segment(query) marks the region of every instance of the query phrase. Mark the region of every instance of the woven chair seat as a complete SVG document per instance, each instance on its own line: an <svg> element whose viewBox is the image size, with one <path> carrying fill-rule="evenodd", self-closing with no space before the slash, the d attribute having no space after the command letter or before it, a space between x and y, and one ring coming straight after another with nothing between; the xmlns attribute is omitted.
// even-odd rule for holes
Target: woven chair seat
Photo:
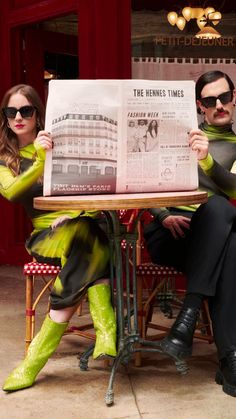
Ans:
<svg viewBox="0 0 236 419"><path fill-rule="evenodd" d="M183 273L182 272L177 270L176 268L168 266L155 264L151 263L142 263L136 267L136 274L139 275L146 275L144 276L153 275L161 275L159 276L166 275L183 275Z"/></svg>
<svg viewBox="0 0 236 419"><path fill-rule="evenodd" d="M50 265L45 263L31 262L30 262L25 264L23 270L24 274L33 275L56 275L60 272L61 268L60 266Z"/></svg>

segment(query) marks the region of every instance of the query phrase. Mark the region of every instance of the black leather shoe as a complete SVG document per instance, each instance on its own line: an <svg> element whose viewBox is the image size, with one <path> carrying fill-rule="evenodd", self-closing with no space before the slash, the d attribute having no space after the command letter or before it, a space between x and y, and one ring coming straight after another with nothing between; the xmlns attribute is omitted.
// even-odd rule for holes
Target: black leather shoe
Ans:
<svg viewBox="0 0 236 419"><path fill-rule="evenodd" d="M225 393L231 396L236 397L236 351L232 351L227 354L225 358L221 359L219 363L219 370L217 371L215 379L216 383L222 385L222 388Z"/></svg>
<svg viewBox="0 0 236 419"><path fill-rule="evenodd" d="M196 325L199 315L199 309L193 308L187 308L181 310L177 317L175 322L171 328L170 333L160 343L161 348L163 352L167 354L176 360L184 359L191 356L192 352L193 336Z"/></svg>

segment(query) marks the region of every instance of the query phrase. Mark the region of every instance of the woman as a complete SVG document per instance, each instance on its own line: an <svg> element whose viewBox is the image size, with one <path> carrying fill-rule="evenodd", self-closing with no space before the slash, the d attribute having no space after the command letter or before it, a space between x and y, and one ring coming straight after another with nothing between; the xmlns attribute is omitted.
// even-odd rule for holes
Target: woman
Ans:
<svg viewBox="0 0 236 419"><path fill-rule="evenodd" d="M148 126L146 134L146 151L158 151L159 142L158 139L158 124L157 120L151 120Z"/></svg>
<svg viewBox="0 0 236 419"><path fill-rule="evenodd" d="M20 84L7 91L1 104L0 125L0 192L2 196L11 201L21 203L32 221L34 230L26 243L27 250L37 261L60 265L62 269L56 280L50 296L50 312L46 317L39 332L32 341L25 359L10 375L4 383L3 390L12 391L32 386L38 374L57 347L70 319L76 310L84 294L88 292L90 310L96 332L96 343L93 355L95 359L103 355L116 356L116 324L114 312L110 300L110 288L108 280L102 279L107 277L109 254L107 239L95 220L98 212L92 211L55 211L51 212L35 210L33 206L33 198L42 194L42 180L46 151L52 148L53 144L50 134L43 130L44 118L44 107L37 93L31 86Z"/></svg>

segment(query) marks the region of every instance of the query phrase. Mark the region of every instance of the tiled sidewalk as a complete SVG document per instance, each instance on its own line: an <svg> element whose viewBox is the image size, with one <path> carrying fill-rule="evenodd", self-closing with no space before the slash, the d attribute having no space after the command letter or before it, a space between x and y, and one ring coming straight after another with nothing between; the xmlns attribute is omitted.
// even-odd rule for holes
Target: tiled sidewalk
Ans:
<svg viewBox="0 0 236 419"><path fill-rule="evenodd" d="M132 361L127 368L120 366L115 378L114 388L115 396L114 405L110 407L105 406L104 398L110 374L109 366L105 368L102 361L89 360L89 371L81 372L78 367L77 354L83 352L90 343L84 339L70 336L65 336L56 352L39 375L35 384L32 388L9 394L0 391L0 419L27 419L31 418L38 419L129 419L236 419L236 399L225 395L219 386L215 384L214 379L215 371L217 367L215 346L195 340L194 353L188 363L190 368L189 374L181 377L177 372L172 361L162 355L145 353L142 367L137 369ZM9 372L22 359L24 352L24 281L20 268L5 266L0 266L0 296L1 300L0 317L1 331L0 340L1 344L0 355L1 362L0 379L1 384ZM39 306L37 328L44 317L46 303Z"/></svg>

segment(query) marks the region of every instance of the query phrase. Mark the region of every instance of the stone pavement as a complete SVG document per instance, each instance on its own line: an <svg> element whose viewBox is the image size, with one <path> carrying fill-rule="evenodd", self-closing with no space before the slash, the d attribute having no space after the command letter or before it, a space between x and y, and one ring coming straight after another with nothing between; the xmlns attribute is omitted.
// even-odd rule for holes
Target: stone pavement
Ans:
<svg viewBox="0 0 236 419"><path fill-rule="evenodd" d="M186 376L180 376L176 371L175 366L172 361L163 355L146 353L143 356L143 365L139 368L135 367L132 360L127 368L121 365L116 373L114 385L115 398L113 406L107 407L104 400L110 374L110 367L105 367L102 361L89 360L89 369L86 373L79 370L77 355L85 350L89 344L88 340L73 336L64 336L56 352L46 365L39 375L34 386L28 389L8 394L0 390L0 419L7 419L103 419L236 419L236 399L226 395L222 392L221 387L215 384L214 377L217 366L216 350L214 346L195 339L193 356L188 362L190 369ZM0 266L0 296L1 300L0 319L1 329L0 340L1 344L0 351L1 366L0 373L1 384L14 366L23 358L24 351L24 298L24 281L21 267ZM46 301L38 308L37 329L42 322L46 305Z"/></svg>

